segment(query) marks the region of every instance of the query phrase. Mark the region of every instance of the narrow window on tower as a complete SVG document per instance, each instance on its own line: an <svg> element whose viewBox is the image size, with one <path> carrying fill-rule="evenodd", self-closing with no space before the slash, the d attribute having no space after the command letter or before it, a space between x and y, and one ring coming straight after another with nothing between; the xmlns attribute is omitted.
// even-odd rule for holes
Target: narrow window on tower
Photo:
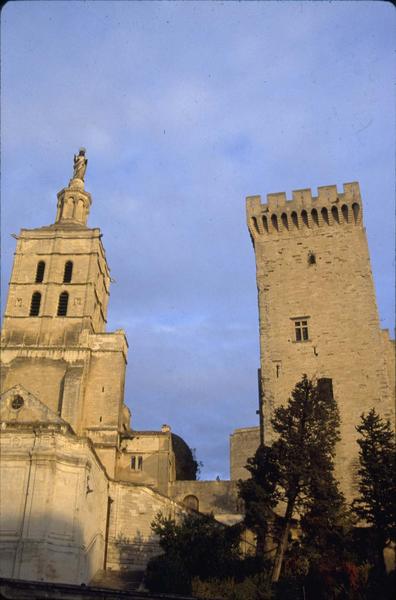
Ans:
<svg viewBox="0 0 396 600"><path fill-rule="evenodd" d="M66 316L67 312L69 296L68 292L65 292L65 291L60 294L59 299L58 305L57 316Z"/></svg>
<svg viewBox="0 0 396 600"><path fill-rule="evenodd" d="M43 261L39 261L37 265L35 281L37 283L42 283L44 278L45 266L45 262Z"/></svg>
<svg viewBox="0 0 396 600"><path fill-rule="evenodd" d="M293 319L294 327L295 341L298 342L308 341L309 340L308 317Z"/></svg>
<svg viewBox="0 0 396 600"><path fill-rule="evenodd" d="M71 261L67 261L65 264L64 272L63 283L70 283L72 279L73 266L73 262Z"/></svg>
<svg viewBox="0 0 396 600"><path fill-rule="evenodd" d="M316 264L316 258L315 254L311 251L309 251L308 254L308 263L309 265L313 265Z"/></svg>
<svg viewBox="0 0 396 600"><path fill-rule="evenodd" d="M38 316L40 311L41 297L41 293L39 292L34 292L32 296L30 310L30 316Z"/></svg>

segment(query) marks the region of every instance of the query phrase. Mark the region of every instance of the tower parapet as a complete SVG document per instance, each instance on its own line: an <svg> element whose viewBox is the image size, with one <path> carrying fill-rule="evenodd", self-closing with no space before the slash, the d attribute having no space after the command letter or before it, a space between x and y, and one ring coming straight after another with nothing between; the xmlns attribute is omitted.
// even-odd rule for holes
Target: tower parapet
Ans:
<svg viewBox="0 0 396 600"><path fill-rule="evenodd" d="M267 194L267 203L263 204L259 195L246 197L247 223L253 240L270 235L280 235L292 234L297 231L309 234L310 230L335 226L362 226L362 207L360 191L358 182L344 183L342 193L338 191L336 185L322 186L318 188L317 196L313 196L310 188L292 191L292 198L288 199L285 192Z"/></svg>

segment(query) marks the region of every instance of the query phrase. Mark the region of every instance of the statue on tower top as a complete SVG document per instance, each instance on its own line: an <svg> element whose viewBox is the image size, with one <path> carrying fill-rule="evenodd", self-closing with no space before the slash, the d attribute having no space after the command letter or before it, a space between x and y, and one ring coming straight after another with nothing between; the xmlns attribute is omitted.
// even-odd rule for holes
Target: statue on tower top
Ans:
<svg viewBox="0 0 396 600"><path fill-rule="evenodd" d="M86 149L84 148L80 148L78 154L74 156L74 166L73 179L79 179L84 182L84 178L87 166L88 159L85 157Z"/></svg>

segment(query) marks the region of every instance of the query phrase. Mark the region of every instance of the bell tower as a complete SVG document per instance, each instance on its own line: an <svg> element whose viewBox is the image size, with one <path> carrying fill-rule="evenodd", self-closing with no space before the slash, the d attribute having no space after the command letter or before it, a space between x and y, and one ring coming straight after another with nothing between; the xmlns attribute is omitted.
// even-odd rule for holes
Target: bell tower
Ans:
<svg viewBox="0 0 396 600"><path fill-rule="evenodd" d="M111 475L114 471L119 433L129 427L129 412L123 403L127 342L122 329L112 333L105 332L110 283L110 273L99 229L87 227L87 220L92 201L91 196L85 189L84 181L87 163L85 149L81 149L74 159L73 175L68 185L58 193L57 212L54 224L33 229L22 229L18 237L2 331L2 392L20 385L70 424L75 433L88 436L98 446L97 452Z"/></svg>
<svg viewBox="0 0 396 600"><path fill-rule="evenodd" d="M87 220L92 201L91 196L84 188L84 179L86 164L85 149L81 149L74 159L75 163L74 173L69 185L58 193L57 213L54 224L30 230L22 229L17 239L17 245L4 320L3 334L6 342L33 344L69 344L76 343L81 332L99 333L105 330L110 280L110 276L99 228L88 228Z"/></svg>

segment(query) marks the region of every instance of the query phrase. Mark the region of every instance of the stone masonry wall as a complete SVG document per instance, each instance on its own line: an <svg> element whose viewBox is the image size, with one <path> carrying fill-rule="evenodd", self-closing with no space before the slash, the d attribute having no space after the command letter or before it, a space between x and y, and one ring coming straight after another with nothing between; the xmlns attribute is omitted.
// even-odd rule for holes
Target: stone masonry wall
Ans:
<svg viewBox="0 0 396 600"><path fill-rule="evenodd" d="M182 506L168 498L146 487L130 483L118 482L112 482L110 493L112 498L107 558L106 567L112 570L144 570L148 561L151 557L161 553L157 538L151 530L151 523L160 512L165 515L177 519L185 512Z"/></svg>
<svg viewBox="0 0 396 600"><path fill-rule="evenodd" d="M18 239L3 326L3 339L8 343L31 345L38 345L75 343L82 329L87 329L96 333L104 331L109 293L110 277L98 229L91 229L78 227L65 229L46 227L40 229L22 230ZM69 298L66 318L57 315L59 296L61 292L68 292ZM34 292L41 293L40 309L38 316L30 316L31 299ZM73 265L71 282L64 283L64 270L66 261L72 261ZM43 261L45 265L43 282L36 282L36 269L39 261Z"/></svg>
<svg viewBox="0 0 396 600"><path fill-rule="evenodd" d="M230 435L230 476L231 480L248 479L250 474L245 467L249 458L253 457L260 443L260 428L257 426L237 429Z"/></svg>
<svg viewBox="0 0 396 600"><path fill-rule="evenodd" d="M173 499L182 504L184 503L193 508L195 507L188 501L191 497L195 498L198 503L195 510L208 514L213 513L216 519L226 524L232 524L241 520L241 512L242 505L238 498L238 489L236 481L174 481L170 487L170 494Z"/></svg>
<svg viewBox="0 0 396 600"><path fill-rule="evenodd" d="M29 580L40 580L66 583L87 584L98 570L103 568L108 488L107 479L87 440L83 440L61 432L59 427L38 426L34 428L22 424L3 428L0 436L1 450L1 485L0 576Z"/></svg>

